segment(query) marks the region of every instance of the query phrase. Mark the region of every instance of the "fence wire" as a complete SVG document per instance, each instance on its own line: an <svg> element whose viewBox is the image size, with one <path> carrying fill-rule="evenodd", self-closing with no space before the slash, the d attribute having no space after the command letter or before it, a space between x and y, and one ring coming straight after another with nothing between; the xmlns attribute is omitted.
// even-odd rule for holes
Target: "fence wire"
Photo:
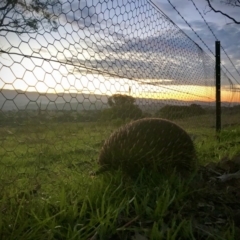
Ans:
<svg viewBox="0 0 240 240"><path fill-rule="evenodd" d="M128 0L118 1L91 0L92 1L58 1L48 9L55 17L55 28L46 28L43 21L39 31L17 33L8 29L0 28L0 156L1 183L0 187L4 189L10 186L25 189L27 184L35 189L44 188L44 183L48 180L53 185L62 179L67 182L74 181L74 175L83 174L86 169L90 171L97 167L96 161L99 150L107 136L119 126L133 120L145 117L160 117L169 119L174 121L190 132L194 129L215 129L215 61L187 36L149 0L135 1ZM235 106L239 101L239 92L235 91L227 75L222 72L222 90L224 125L239 123L239 106ZM15 16L10 14L10 19Z"/></svg>

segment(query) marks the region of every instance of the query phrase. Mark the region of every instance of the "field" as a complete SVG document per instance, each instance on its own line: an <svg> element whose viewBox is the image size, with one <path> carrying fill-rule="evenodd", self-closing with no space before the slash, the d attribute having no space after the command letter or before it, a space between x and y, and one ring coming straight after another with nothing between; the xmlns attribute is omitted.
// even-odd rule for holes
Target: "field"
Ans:
<svg viewBox="0 0 240 240"><path fill-rule="evenodd" d="M135 181L123 178L119 172L94 176L94 172L98 169L97 159L99 151L104 141L121 123L115 121L104 123L39 123L31 122L17 126L0 127L0 174L1 178L0 187L1 204L0 213L0 239L31 239L103 239L133 239L137 240L160 239L234 239L237 229L233 222L229 221L224 226L211 228L203 228L192 212L196 199L207 193L206 186L199 188L193 188L194 176L191 181L185 182L173 175L168 179L144 173ZM196 146L200 165L212 162L217 162L227 156L232 157L240 153L240 125L224 127L218 139L215 135L214 119L207 116L202 116L175 121L187 131L193 138ZM237 123L239 116L223 116L225 126ZM205 208L209 208L206 203Z"/></svg>

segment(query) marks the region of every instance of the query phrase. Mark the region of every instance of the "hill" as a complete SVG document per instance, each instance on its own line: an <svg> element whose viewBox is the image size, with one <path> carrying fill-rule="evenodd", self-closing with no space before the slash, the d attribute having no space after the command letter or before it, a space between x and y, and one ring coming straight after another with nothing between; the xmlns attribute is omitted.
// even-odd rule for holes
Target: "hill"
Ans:
<svg viewBox="0 0 240 240"><path fill-rule="evenodd" d="M84 93L48 93L28 92L24 92L20 90L14 90L0 89L0 108L2 111L21 110L38 110L41 105L41 110L65 110L69 111L73 110L77 111L88 110L98 110L108 108L107 102L108 98L108 95L93 94L91 93L88 94ZM176 99L162 99L140 98L136 98L136 104L144 111L151 110L149 111L159 109L166 105L184 105L197 104L203 107L215 107L215 102L191 101L184 101ZM229 103L222 103L222 105L229 105ZM237 103L231 103L231 105L235 105Z"/></svg>

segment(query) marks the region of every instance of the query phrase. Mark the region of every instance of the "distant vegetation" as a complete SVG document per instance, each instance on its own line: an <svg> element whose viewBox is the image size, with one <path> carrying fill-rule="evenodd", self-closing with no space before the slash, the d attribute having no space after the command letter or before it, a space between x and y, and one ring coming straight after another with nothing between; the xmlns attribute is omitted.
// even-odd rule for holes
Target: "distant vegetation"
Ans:
<svg viewBox="0 0 240 240"><path fill-rule="evenodd" d="M109 109L105 109L102 111L101 118L102 120L115 119L120 119L124 120L129 119L138 119L142 117L142 111L138 106L133 103L135 103L135 99L131 96L118 94L115 94L108 98L108 104L110 107Z"/></svg>
<svg viewBox="0 0 240 240"><path fill-rule="evenodd" d="M172 120L177 119L185 118L194 116L201 115L205 114L206 112L200 105L194 104L189 105L191 106L181 106L171 105L167 105L156 112L156 116L158 117L170 119Z"/></svg>
<svg viewBox="0 0 240 240"><path fill-rule="evenodd" d="M236 105L232 107L227 107L223 106L222 109L221 107L222 113L233 114L240 113L240 105Z"/></svg>
<svg viewBox="0 0 240 240"><path fill-rule="evenodd" d="M144 105L143 109L141 103L137 104L137 100L131 96L119 94L115 94L105 99L105 103L98 101L90 103L83 102L75 103L72 105L66 105L67 108L63 107L62 104L56 104L55 108L47 108L43 103L42 105L34 104L35 108L27 108L18 110L6 111L0 110L0 126L24 125L30 122L49 122L49 121L58 123L71 122L102 122L111 121L116 127L128 121L148 117L158 117L171 120L184 119L191 117L210 114L211 115L215 113L215 106L208 106L204 107L198 104L192 104L188 106L172 105L154 104L154 108L150 103L149 108L146 107L149 105ZM228 116L240 113L240 105L234 106L222 106L222 114ZM160 109L156 111L158 105Z"/></svg>

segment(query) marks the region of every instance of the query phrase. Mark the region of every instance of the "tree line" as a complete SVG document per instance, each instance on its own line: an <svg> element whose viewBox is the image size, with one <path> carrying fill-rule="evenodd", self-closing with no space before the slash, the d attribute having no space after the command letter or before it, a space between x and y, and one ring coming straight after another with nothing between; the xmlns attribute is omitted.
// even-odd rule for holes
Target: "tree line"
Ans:
<svg viewBox="0 0 240 240"><path fill-rule="evenodd" d="M100 110L94 110L72 111L67 110L61 111L51 111L45 110L31 111L27 110L13 111L4 112L0 111L0 126L4 126L8 125L14 126L23 125L31 122L35 124L37 123L60 122L58 123L67 122L94 122L111 123L116 125L120 125L126 122L143 118L148 117L158 117L167 119L171 120L182 119L195 116L199 116L205 114L214 114L215 110L214 108L204 108L201 106L196 104L192 104L188 106L172 105L166 105L156 111L151 113L143 111L140 108L136 103L136 99L131 96L118 94L114 94L108 98L108 108ZM222 107L222 113L230 115L233 114L240 113L240 105L230 107Z"/></svg>
<svg viewBox="0 0 240 240"><path fill-rule="evenodd" d="M140 108L136 103L136 99L131 96L119 94L114 94L108 98L108 108L100 110L87 110L76 112L78 111L50 111L44 110L32 111L24 110L12 112L0 112L0 125L19 124L23 124L30 120L30 121L35 122L94 122L98 121L101 122L112 122L120 125L122 123L142 118L149 117L156 117L165 118L171 120L185 118L204 114L209 113L199 105L195 104L191 104L190 106L185 106L167 105L158 110L154 113L151 113L143 111ZM238 108L234 109L237 110Z"/></svg>

